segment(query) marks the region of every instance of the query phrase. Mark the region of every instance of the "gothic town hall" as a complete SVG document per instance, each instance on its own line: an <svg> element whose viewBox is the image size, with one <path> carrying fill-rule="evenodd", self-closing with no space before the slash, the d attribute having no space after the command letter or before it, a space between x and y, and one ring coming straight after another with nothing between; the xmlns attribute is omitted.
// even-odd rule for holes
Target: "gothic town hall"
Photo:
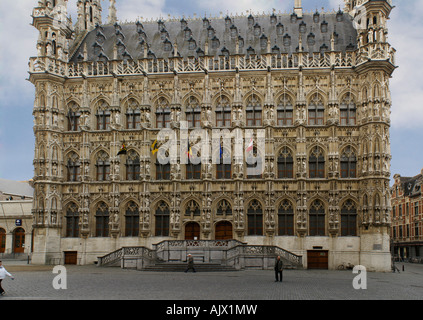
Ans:
<svg viewBox="0 0 423 320"><path fill-rule="evenodd" d="M300 258L304 268L322 267L334 270L344 264L363 265L369 270L390 271L390 119L391 101L389 80L395 68L395 50L387 41L389 16L393 8L392 0L345 0L345 7L329 11L305 11L300 0L294 0L291 12L248 13L232 15L146 19L123 23L118 20L115 0L110 0L107 18L103 21L101 0L77 0L78 19L72 22L67 13L67 0L39 0L32 13L33 25L39 32L36 57L29 58L29 80L36 87L33 113L35 142L34 161L33 241L32 264L62 264L73 259L78 264L92 264L100 257L124 248L143 248L150 250L185 243L195 246L227 245L230 241L254 248L274 247Z"/></svg>

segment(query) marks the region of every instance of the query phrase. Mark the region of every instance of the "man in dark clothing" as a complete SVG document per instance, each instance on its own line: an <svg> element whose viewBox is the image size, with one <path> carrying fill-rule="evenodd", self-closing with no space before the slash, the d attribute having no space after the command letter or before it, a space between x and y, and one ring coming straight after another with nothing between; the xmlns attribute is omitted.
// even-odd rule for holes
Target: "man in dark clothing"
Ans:
<svg viewBox="0 0 423 320"><path fill-rule="evenodd" d="M195 271L196 273L196 271L194 267L194 262L193 258L191 254L188 254L188 265L186 271L185 269L185 273L189 271L188 270L192 269L194 273Z"/></svg>
<svg viewBox="0 0 423 320"><path fill-rule="evenodd" d="M283 276L282 269L283 271L283 263L279 255L275 261L275 265L274 267L276 280L274 281L277 282L279 281L282 282ZM280 277L280 281L279 279Z"/></svg>

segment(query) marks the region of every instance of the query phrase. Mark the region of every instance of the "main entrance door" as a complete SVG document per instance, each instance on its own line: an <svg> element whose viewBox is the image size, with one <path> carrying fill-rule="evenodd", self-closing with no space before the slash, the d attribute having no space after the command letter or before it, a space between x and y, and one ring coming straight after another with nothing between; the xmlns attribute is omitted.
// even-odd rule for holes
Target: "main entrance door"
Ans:
<svg viewBox="0 0 423 320"><path fill-rule="evenodd" d="M200 236L200 226L198 223L194 222L190 222L185 225L185 240L199 240Z"/></svg>
<svg viewBox="0 0 423 320"><path fill-rule="evenodd" d="M24 252L25 244L25 232L23 228L17 228L14 232L14 253L22 253Z"/></svg>
<svg viewBox="0 0 423 320"><path fill-rule="evenodd" d="M218 240L226 240L233 239L232 230L232 224L228 221L221 221L216 224L215 233L215 239Z"/></svg>
<svg viewBox="0 0 423 320"><path fill-rule="evenodd" d="M328 269L328 251L320 250L309 250L311 251L307 251L307 268L310 269Z"/></svg>

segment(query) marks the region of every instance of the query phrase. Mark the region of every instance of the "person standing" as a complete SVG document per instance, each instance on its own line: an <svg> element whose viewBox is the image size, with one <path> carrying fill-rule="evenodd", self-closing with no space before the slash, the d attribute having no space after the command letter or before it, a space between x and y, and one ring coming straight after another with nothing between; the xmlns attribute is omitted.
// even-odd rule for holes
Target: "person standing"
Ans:
<svg viewBox="0 0 423 320"><path fill-rule="evenodd" d="M283 263L279 255L275 261L275 265L274 267L276 280L274 281L277 282L279 281L282 282L283 278Z"/></svg>
<svg viewBox="0 0 423 320"><path fill-rule="evenodd" d="M187 270L186 268L185 273L189 271L188 270L192 269L194 273L195 271L196 273L196 271L194 267L194 262L193 258L191 254L188 254L188 261Z"/></svg>
<svg viewBox="0 0 423 320"><path fill-rule="evenodd" d="M12 280L14 280L14 277L3 267L2 262L1 260L0 263L0 294L3 295L5 294L5 292L1 285L2 280L7 276L11 277Z"/></svg>

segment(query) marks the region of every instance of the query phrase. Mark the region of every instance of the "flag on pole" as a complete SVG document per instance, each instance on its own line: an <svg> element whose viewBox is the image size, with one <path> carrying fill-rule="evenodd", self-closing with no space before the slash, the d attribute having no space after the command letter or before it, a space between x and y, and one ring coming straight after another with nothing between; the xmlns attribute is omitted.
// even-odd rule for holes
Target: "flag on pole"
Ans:
<svg viewBox="0 0 423 320"><path fill-rule="evenodd" d="M247 147L246 151L249 152L253 150L253 138L251 138L251 140L248 146Z"/></svg>
<svg viewBox="0 0 423 320"><path fill-rule="evenodd" d="M192 154L192 149L188 140L188 149L186 153L188 157L189 160L191 160Z"/></svg>
<svg viewBox="0 0 423 320"><path fill-rule="evenodd" d="M151 146L152 153L153 155L158 152L159 149L158 148L157 143L157 139L156 139Z"/></svg>
<svg viewBox="0 0 423 320"><path fill-rule="evenodd" d="M120 150L117 154L118 155L127 154L127 149L124 142L123 141L122 146Z"/></svg>

